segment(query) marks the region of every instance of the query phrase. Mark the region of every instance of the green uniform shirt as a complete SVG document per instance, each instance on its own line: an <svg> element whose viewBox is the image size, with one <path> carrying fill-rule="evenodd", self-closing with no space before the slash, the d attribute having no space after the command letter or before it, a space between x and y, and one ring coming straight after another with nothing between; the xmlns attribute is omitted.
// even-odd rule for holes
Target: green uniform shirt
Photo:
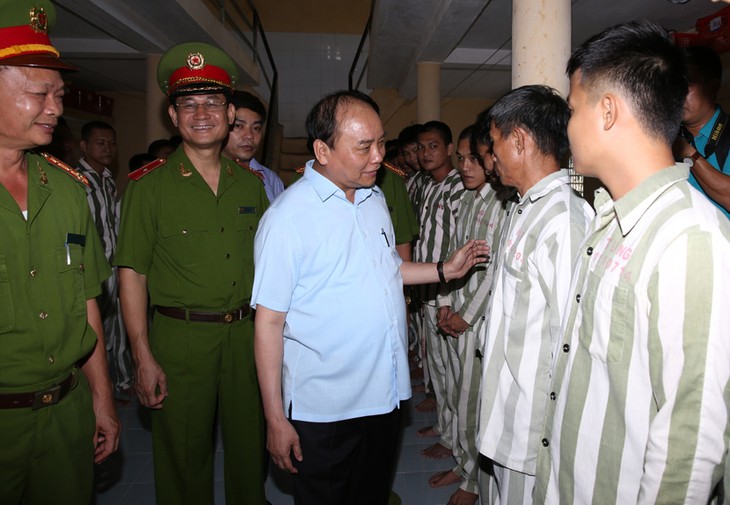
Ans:
<svg viewBox="0 0 730 505"><path fill-rule="evenodd" d="M395 234L395 240L397 245L408 243L415 239L418 235L419 228L417 218L406 188L405 182L402 177L385 167L381 167L378 173L376 184L383 191L391 218Z"/></svg>
<svg viewBox="0 0 730 505"><path fill-rule="evenodd" d="M84 186L37 154L26 154L28 169L28 220L24 219L16 202L4 186L0 185L0 295L0 354L2 361L0 368L0 388L2 392L27 391L61 377L94 348L98 337L87 323L86 301L99 295L101 282L111 274L87 202Z"/></svg>
<svg viewBox="0 0 730 505"><path fill-rule="evenodd" d="M115 265L130 268L146 276L151 305L179 307L205 311L224 311L240 307L250 296L253 280L253 241L259 220L268 204L262 180L222 155L218 194L214 194L180 147L163 165L129 185L122 204L122 216Z"/></svg>

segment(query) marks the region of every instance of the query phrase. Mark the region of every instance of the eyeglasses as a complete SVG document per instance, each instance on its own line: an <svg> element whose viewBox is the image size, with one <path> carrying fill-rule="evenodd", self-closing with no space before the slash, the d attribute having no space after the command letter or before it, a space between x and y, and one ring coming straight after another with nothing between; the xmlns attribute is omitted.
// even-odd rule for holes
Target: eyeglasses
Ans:
<svg viewBox="0 0 730 505"><path fill-rule="evenodd" d="M217 112L222 110L228 105L227 102L213 101L208 101L200 103L192 101L187 102L175 104L175 107L180 111L187 114L191 114L196 112L199 107L203 107L204 111L209 112Z"/></svg>

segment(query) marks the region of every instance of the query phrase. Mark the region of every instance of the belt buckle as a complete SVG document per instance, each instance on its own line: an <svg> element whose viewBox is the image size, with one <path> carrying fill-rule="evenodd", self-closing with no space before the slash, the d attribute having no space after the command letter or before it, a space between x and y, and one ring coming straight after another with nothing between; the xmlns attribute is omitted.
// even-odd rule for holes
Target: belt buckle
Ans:
<svg viewBox="0 0 730 505"><path fill-rule="evenodd" d="M234 321L234 313L230 312L226 312L223 317L223 322L226 323L230 323Z"/></svg>
<svg viewBox="0 0 730 505"><path fill-rule="evenodd" d="M32 410L36 410L58 403L59 399L60 399L61 387L59 384L49 389L35 393L32 406Z"/></svg>

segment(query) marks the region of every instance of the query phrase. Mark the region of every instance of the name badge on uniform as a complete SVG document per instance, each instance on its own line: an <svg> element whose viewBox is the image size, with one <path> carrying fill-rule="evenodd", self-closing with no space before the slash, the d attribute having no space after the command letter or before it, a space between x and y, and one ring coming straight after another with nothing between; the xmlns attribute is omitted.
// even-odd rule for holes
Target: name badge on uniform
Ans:
<svg viewBox="0 0 730 505"><path fill-rule="evenodd" d="M66 250L66 257L67 265L71 265L70 244L75 244L84 247L85 245L85 235L71 233L67 233L66 236L65 246Z"/></svg>
<svg viewBox="0 0 730 505"><path fill-rule="evenodd" d="M238 213L244 215L252 215L256 213L256 207L254 206L242 206L238 207Z"/></svg>

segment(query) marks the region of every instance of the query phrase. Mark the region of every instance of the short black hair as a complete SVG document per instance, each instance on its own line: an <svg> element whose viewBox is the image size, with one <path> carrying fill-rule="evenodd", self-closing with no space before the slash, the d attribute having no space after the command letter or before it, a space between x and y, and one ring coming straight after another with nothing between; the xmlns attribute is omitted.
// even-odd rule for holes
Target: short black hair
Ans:
<svg viewBox="0 0 730 505"><path fill-rule="evenodd" d="M402 129L398 136L398 140L401 146L404 147L410 144L417 143L418 135L423 127L423 124L414 124L406 127Z"/></svg>
<svg viewBox="0 0 730 505"><path fill-rule="evenodd" d="M690 84L701 84L706 85L714 81L721 82L723 69L721 60L718 54L710 47L701 45L699 46L688 46L685 50L688 80Z"/></svg>
<svg viewBox="0 0 730 505"><path fill-rule="evenodd" d="M314 150L313 145L315 140L321 140L330 147L334 147L336 140L338 124L337 123L337 113L341 107L348 105L354 102L360 102L369 106L379 115L379 108L375 101L367 95L358 91L340 91L328 95L321 99L311 110L308 114L306 120L306 126L308 134L307 147L310 153L314 154Z"/></svg>
<svg viewBox="0 0 730 505"><path fill-rule="evenodd" d="M261 118L262 123L266 121L266 110L261 100L251 93L243 91L235 91L233 97L233 103L236 109L245 108L257 113Z"/></svg>
<svg viewBox="0 0 730 505"><path fill-rule="evenodd" d="M446 124L440 121L433 120L425 123L422 127L418 133L418 135L425 133L435 132L439 134L443 141L446 146L453 143L453 138L452 133L450 127Z"/></svg>
<svg viewBox="0 0 730 505"><path fill-rule="evenodd" d="M489 117L489 113L491 108L490 106L482 111L477 115L472 134L471 142L474 144L473 149L477 143L489 146L491 151L491 138L489 134L489 130L491 125L491 121Z"/></svg>
<svg viewBox="0 0 730 505"><path fill-rule="evenodd" d="M569 105L553 88L543 85L527 85L515 89L503 96L490 108L486 118L481 118L481 122L488 122L489 127L493 124L503 137L509 135L513 129L519 127L528 131L534 140L538 149L542 154L554 157L558 161L565 159L569 152L569 144L567 134L567 125L570 115Z"/></svg>
<svg viewBox="0 0 730 505"><path fill-rule="evenodd" d="M148 153L139 153L134 155L129 159L128 164L128 168L130 172L132 172L151 162L155 160L156 158Z"/></svg>
<svg viewBox="0 0 730 505"><path fill-rule="evenodd" d="M174 151L175 147L174 144L168 139L163 138L155 140L148 145L147 153L155 158L155 159L159 157L158 152L162 149L166 147L171 147Z"/></svg>
<svg viewBox="0 0 730 505"><path fill-rule="evenodd" d="M572 53L567 65L567 74L572 77L575 72L581 71L581 84L592 99L596 99L604 90L613 88L625 96L642 128L647 134L671 143L677 135L682 117L683 106L688 90L685 60L682 50L671 42L664 30L657 24L643 20L628 22L614 26L590 38Z"/></svg>
<svg viewBox="0 0 730 505"><path fill-rule="evenodd" d="M116 134L115 130L109 123L102 121L91 121L84 124L81 129L81 140L87 143L89 139L93 130L108 130L113 132Z"/></svg>

